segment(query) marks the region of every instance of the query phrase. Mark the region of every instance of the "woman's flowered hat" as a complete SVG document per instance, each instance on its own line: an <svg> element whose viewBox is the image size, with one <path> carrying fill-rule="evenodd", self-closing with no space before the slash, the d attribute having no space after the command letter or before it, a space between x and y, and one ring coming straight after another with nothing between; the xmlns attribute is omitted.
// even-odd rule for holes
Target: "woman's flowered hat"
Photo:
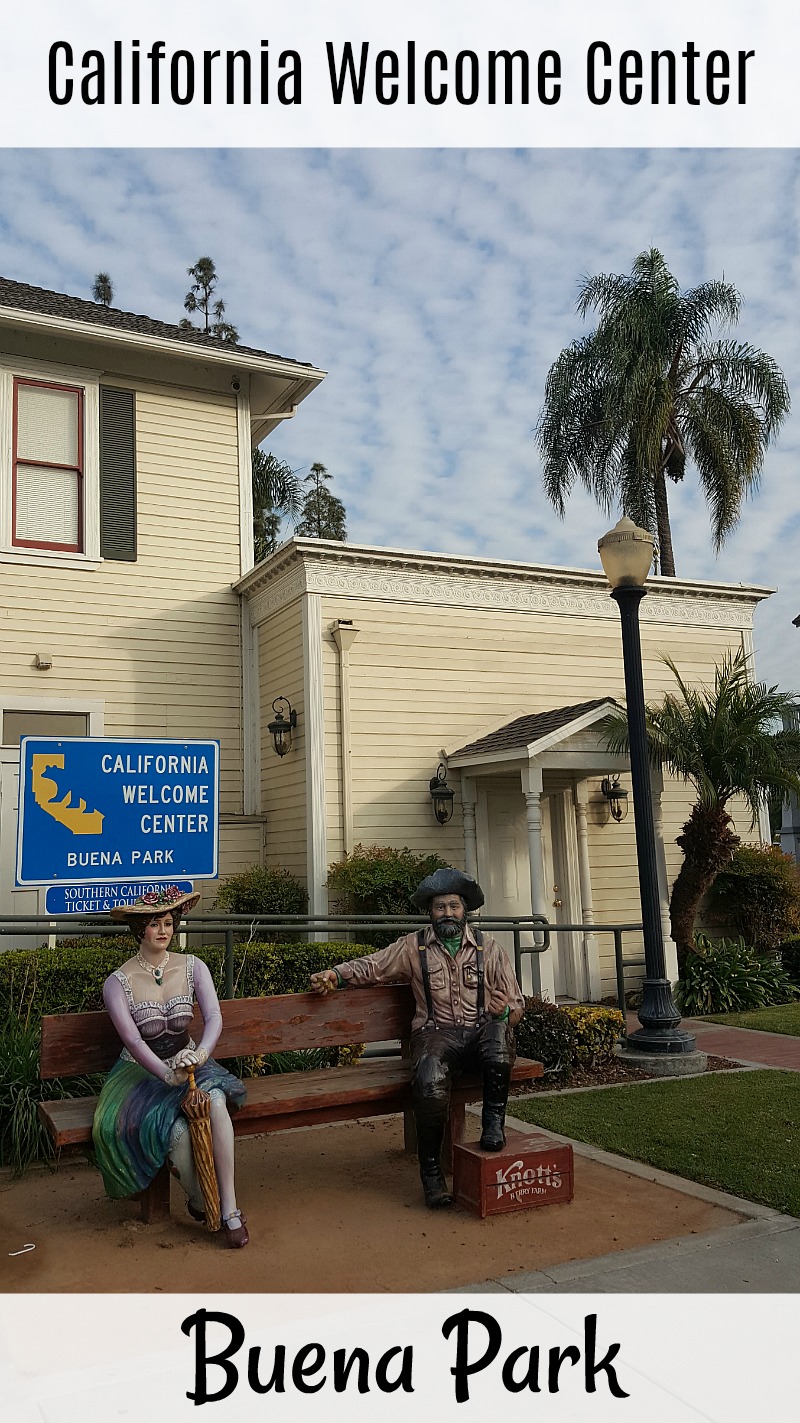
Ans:
<svg viewBox="0 0 800 1423"><path fill-rule="evenodd" d="M154 890L146 892L129 905L119 905L110 911L112 919L125 920L134 915L152 917L172 912L187 912L196 905L200 897L198 893L184 892L174 885L161 890Z"/></svg>

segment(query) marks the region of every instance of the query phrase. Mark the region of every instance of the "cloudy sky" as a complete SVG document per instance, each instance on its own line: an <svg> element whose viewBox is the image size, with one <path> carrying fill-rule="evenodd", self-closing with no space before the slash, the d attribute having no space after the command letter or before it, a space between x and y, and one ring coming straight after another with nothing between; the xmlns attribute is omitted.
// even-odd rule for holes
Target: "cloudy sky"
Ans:
<svg viewBox="0 0 800 1423"><path fill-rule="evenodd" d="M585 329L573 310L578 282L586 273L628 271L638 251L660 247L683 288L723 274L745 297L738 335L773 354L787 374L796 407L766 461L761 489L747 504L741 524L717 559L712 553L705 509L692 477L670 493L678 575L776 586L779 591L757 614L756 643L759 673L791 690L800 687L800 633L790 622L800 611L797 544L800 539L800 253L798 239L800 157L795 150L391 150L3 151L0 155L0 271L15 279L87 297L95 271L111 272L117 306L170 321L181 319L189 264L207 253L218 264L221 294L243 342L320 366L330 375L293 420L273 435L270 448L303 474L315 459L327 465L347 509L350 540L581 567L597 567L596 540L610 522L584 494L574 494L562 523L545 500L533 435L547 370L561 349Z"/></svg>

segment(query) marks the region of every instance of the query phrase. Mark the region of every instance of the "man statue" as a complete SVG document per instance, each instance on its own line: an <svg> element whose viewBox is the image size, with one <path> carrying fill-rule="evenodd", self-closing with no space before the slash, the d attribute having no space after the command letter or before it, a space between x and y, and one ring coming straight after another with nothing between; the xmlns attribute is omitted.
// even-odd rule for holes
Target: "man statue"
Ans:
<svg viewBox="0 0 800 1423"><path fill-rule="evenodd" d="M312 975L310 986L323 995L344 988L402 981L411 983L416 1007L411 1036L412 1090L421 1178L426 1206L434 1208L449 1206L453 1199L442 1172L441 1153L447 1120L453 1071L481 1067L483 1076L482 1149L499 1152L505 1144L504 1123L514 1052L513 1028L523 1014L524 1002L512 967L503 949L492 937L470 927L466 914L484 904L484 896L475 879L448 867L425 878L411 897L414 905L430 914L430 927L404 935L384 949Z"/></svg>

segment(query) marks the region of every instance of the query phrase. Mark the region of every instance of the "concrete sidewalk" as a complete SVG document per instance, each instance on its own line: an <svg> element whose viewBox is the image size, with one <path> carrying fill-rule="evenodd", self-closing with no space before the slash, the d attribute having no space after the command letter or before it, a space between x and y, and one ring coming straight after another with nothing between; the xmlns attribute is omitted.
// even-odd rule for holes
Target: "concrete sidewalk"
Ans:
<svg viewBox="0 0 800 1423"><path fill-rule="evenodd" d="M576 1155L684 1193L712 1205L724 1206L746 1217L743 1222L701 1235L692 1235L590 1259L573 1261L549 1268L502 1277L469 1286L470 1293L797 1293L800 1289L800 1220L754 1202L736 1197L578 1141L570 1141ZM529 1132L530 1124L508 1117L509 1127ZM571 1139L548 1132L555 1140L567 1142ZM749 1030L735 1030L743 1037L751 1035Z"/></svg>

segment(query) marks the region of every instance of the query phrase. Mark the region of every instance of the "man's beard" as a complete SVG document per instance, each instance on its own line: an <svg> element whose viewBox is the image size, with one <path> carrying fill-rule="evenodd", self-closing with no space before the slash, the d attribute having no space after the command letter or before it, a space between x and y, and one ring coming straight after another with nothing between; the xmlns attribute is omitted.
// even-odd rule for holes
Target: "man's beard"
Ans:
<svg viewBox="0 0 800 1423"><path fill-rule="evenodd" d="M448 938L452 938L463 932L464 924L464 918L456 919L451 916L446 916L433 920L434 929L438 936Z"/></svg>

